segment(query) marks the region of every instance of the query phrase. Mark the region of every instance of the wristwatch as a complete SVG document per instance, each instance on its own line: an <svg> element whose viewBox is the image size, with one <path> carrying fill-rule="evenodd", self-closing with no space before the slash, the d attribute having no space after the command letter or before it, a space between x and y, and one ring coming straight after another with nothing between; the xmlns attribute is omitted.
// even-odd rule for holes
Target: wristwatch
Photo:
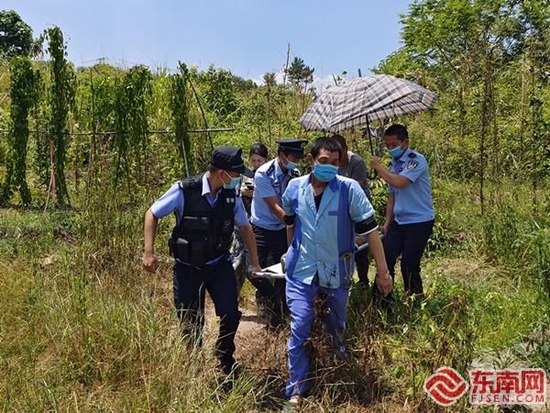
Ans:
<svg viewBox="0 0 550 413"><path fill-rule="evenodd" d="M383 274L377 274L376 276L383 280L387 280L391 278L390 272L388 271L387 271Z"/></svg>

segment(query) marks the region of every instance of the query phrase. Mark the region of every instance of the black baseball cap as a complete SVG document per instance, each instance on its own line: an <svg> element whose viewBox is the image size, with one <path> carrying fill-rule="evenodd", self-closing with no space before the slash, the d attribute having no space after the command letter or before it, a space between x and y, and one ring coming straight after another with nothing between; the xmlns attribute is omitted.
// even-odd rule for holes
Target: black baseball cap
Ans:
<svg viewBox="0 0 550 413"><path fill-rule="evenodd" d="M211 156L211 165L219 169L236 172L240 174L243 174L245 170L244 162L244 158L242 150L238 147L228 146L222 146L214 149Z"/></svg>
<svg viewBox="0 0 550 413"><path fill-rule="evenodd" d="M285 138L275 141L279 146L279 151L283 151L286 154L291 154L298 158L303 158L306 156L304 152L304 147L308 140L299 139L295 138Z"/></svg>

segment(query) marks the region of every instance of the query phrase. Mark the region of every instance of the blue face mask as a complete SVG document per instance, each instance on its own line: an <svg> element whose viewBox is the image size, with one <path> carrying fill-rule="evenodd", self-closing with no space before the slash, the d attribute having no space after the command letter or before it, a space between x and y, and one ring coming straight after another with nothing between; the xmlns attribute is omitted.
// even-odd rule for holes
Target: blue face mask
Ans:
<svg viewBox="0 0 550 413"><path fill-rule="evenodd" d="M285 154L285 158L287 162L284 166L287 169L293 171L291 170L295 170L298 168L298 164L294 162L291 162Z"/></svg>
<svg viewBox="0 0 550 413"><path fill-rule="evenodd" d="M392 149L388 149L388 153L394 158L399 158L397 157L401 156L404 151L402 145Z"/></svg>
<svg viewBox="0 0 550 413"><path fill-rule="evenodd" d="M289 170L296 170L298 168L298 164L290 161L284 166Z"/></svg>
<svg viewBox="0 0 550 413"><path fill-rule="evenodd" d="M313 171L315 178L322 182L329 182L334 179L338 171L338 167L334 166L330 164L317 164L317 162L314 166Z"/></svg>
<svg viewBox="0 0 550 413"><path fill-rule="evenodd" d="M236 189L236 187L240 184L241 180L241 178L240 176L235 178L231 177L226 171L225 173L228 177L229 175L230 181L229 183L223 185L224 189Z"/></svg>

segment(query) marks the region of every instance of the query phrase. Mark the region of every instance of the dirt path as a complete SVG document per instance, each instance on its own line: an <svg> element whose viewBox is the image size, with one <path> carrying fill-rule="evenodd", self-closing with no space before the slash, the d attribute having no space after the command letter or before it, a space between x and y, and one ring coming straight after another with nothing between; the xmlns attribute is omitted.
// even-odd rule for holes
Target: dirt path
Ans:
<svg viewBox="0 0 550 413"><path fill-rule="evenodd" d="M245 298L245 302L238 307L242 314L235 340L236 349L235 356L236 360L242 360L252 350L263 344L269 337L264 323L260 321L257 315L257 310L253 298ZM215 314L214 306L209 296L207 295L205 306L206 306L205 312L207 325L206 330L207 340L215 340L217 336L219 320Z"/></svg>

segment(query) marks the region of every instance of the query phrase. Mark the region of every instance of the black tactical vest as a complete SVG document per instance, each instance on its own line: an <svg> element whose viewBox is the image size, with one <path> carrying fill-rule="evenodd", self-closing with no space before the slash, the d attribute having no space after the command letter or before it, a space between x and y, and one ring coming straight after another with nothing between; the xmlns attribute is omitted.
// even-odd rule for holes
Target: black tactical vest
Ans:
<svg viewBox="0 0 550 413"><path fill-rule="evenodd" d="M217 202L212 207L202 194L202 181L204 173L178 182L184 197L184 209L182 219L173 230L170 244L172 255L180 260L193 266L200 267L208 262L225 254L229 254L234 226L234 213L236 193L235 189L220 189Z"/></svg>

